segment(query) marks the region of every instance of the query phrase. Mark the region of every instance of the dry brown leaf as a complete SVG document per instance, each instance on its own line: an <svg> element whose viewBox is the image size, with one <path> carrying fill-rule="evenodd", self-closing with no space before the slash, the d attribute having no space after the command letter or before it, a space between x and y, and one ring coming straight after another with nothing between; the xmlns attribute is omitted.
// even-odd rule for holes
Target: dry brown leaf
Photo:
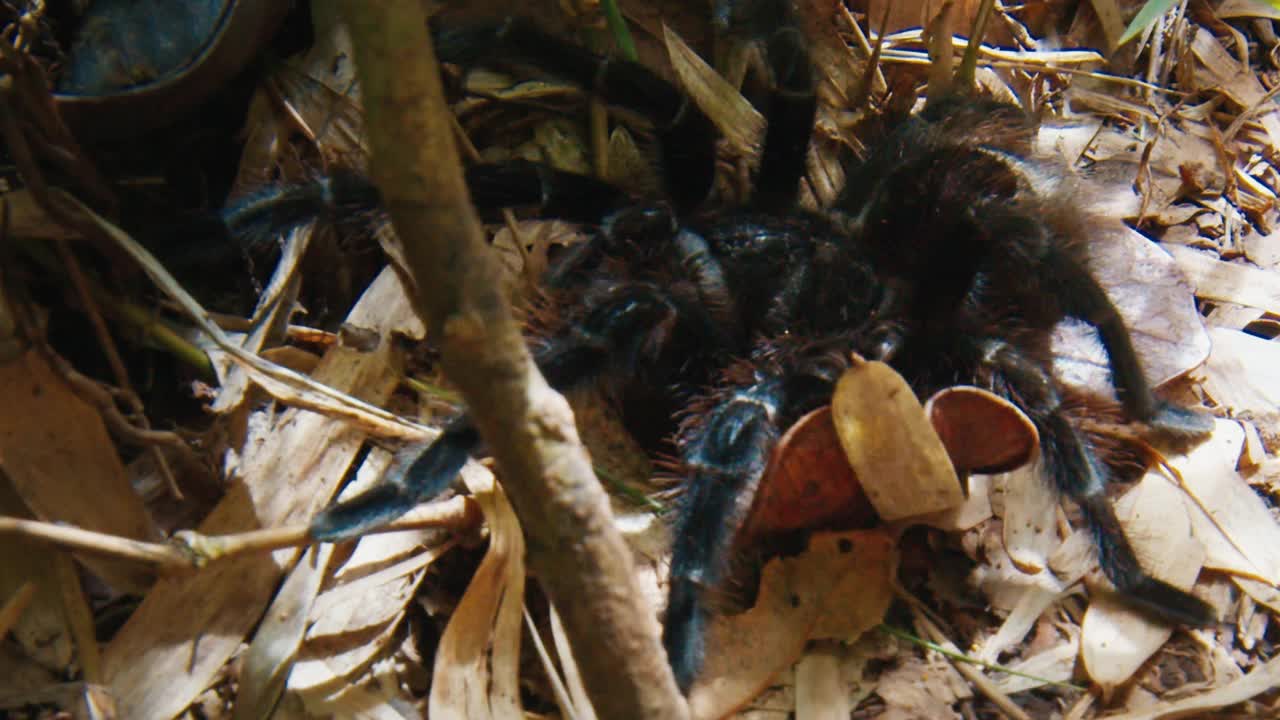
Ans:
<svg viewBox="0 0 1280 720"><path fill-rule="evenodd" d="M301 131L312 137L327 166L349 166L366 156L362 114L350 41L345 26L335 17L335 3L316 3L311 10L315 40L309 50L278 65L274 73L264 79L251 103L245 122L247 136L241 158L236 187L253 191L264 183L279 164L297 162L290 152L282 152L291 145L290 137ZM296 176L302 168L289 168Z"/></svg>
<svg viewBox="0 0 1280 720"><path fill-rule="evenodd" d="M1011 402L985 389L969 386L954 386L937 392L925 402L925 411L957 469L989 474L1007 472L1027 464L1038 454L1039 433L1025 413Z"/></svg>
<svg viewBox="0 0 1280 720"><path fill-rule="evenodd" d="M1251 598L1255 602L1269 609L1274 613L1280 614L1280 590L1273 585L1237 576L1232 578L1232 582Z"/></svg>
<svg viewBox="0 0 1280 720"><path fill-rule="evenodd" d="M326 543L308 548L282 584L246 652L238 679L239 683L232 720L253 720L270 717L283 691L299 647L303 641L312 604L324 578L334 546Z"/></svg>
<svg viewBox="0 0 1280 720"><path fill-rule="evenodd" d="M56 553L63 552L55 548L18 536L5 538L0 543L0 625L0 637L5 637L23 652L28 661L54 672L64 672L72 662L74 648L59 594ZM7 480L0 476L0 515L15 517L31 517ZM12 693L23 688L10 687L5 676L0 672L0 694Z"/></svg>
<svg viewBox="0 0 1280 720"><path fill-rule="evenodd" d="M896 563L891 537L881 530L814 535L806 552L791 558L771 560L763 570L756 606L741 615L714 619L707 636L708 656L705 665L688 698L695 718L719 718L751 700L767 686L771 678L797 660L810 638L829 638L849 642L882 621L892 596L892 579Z"/></svg>
<svg viewBox="0 0 1280 720"><path fill-rule="evenodd" d="M397 628L429 565L452 545L436 543L423 551L424 530L367 536L361 540L361 546L371 545L362 556L349 561L327 591L318 596L312 608L304 653L309 655L308 659L298 661L289 677L288 690L299 697L312 715L342 715L341 709L350 704L350 692L375 683L372 674L379 660L391 654L398 638ZM406 693L395 696L399 701L410 702L415 698ZM400 560L384 567L385 558L401 556ZM386 542L375 542L379 538L387 538Z"/></svg>
<svg viewBox="0 0 1280 720"><path fill-rule="evenodd" d="M1239 62L1223 46L1210 30L1203 27L1197 27L1190 45L1191 52L1201 61L1194 78L1200 89L1221 93L1232 100L1240 108L1248 110L1261 107L1267 94L1256 74L1240 66ZM1272 107L1254 117L1265 127L1271 146L1280 146L1280 118Z"/></svg>
<svg viewBox="0 0 1280 720"><path fill-rule="evenodd" d="M673 68L685 92L713 123L738 154L755 155L763 136L765 125L764 117L732 86L674 32L664 26L663 34Z"/></svg>
<svg viewBox="0 0 1280 720"><path fill-rule="evenodd" d="M1016 567L1027 574L1035 574L1047 568L1049 557L1060 543L1055 519L1060 498L1047 481L1038 464L993 477L993 491L1002 493L1002 527L1006 551Z"/></svg>
<svg viewBox="0 0 1280 720"><path fill-rule="evenodd" d="M1265 18L1275 20L1280 20L1280 8L1264 0L1224 0L1215 10L1215 14L1219 19L1242 18Z"/></svg>
<svg viewBox="0 0 1280 720"><path fill-rule="evenodd" d="M1192 523L1185 508L1184 493L1158 474L1150 473L1116 503L1117 516L1143 566L1151 575L1184 590L1191 590L1204 562L1204 549L1192 532ZM1081 625L1081 658L1090 677L1108 693L1129 679L1138 668L1168 640L1174 629L1173 625L1158 621L1124 603L1112 594L1093 597Z"/></svg>
<svg viewBox="0 0 1280 720"><path fill-rule="evenodd" d="M1196 536L1207 552L1206 567L1280 586L1280 526L1263 501L1240 475L1236 469L1244 441L1244 430L1235 422L1219 420L1210 438L1184 456L1171 456L1168 463L1180 473L1188 495L1195 501L1188 505Z"/></svg>
<svg viewBox="0 0 1280 720"><path fill-rule="evenodd" d="M884 701L887 707L879 717L895 720L916 720L927 717L931 720L960 719L961 715L952 708L960 700L972 697L973 693L969 685L941 654L930 653L924 658L909 656L903 658L898 666L882 675L876 687L876 692Z"/></svg>
<svg viewBox="0 0 1280 720"><path fill-rule="evenodd" d="M339 714L349 703L348 693L359 684L379 658L391 655L397 635L396 630L425 573L426 568L453 545L438 533L426 530L374 534L361 538L353 551L314 600L309 613L304 659L297 662L287 688L301 698L308 712L317 715ZM386 451L372 451L362 466L358 477L343 490L342 499L353 497L378 482L393 459Z"/></svg>
<svg viewBox="0 0 1280 720"><path fill-rule="evenodd" d="M1155 707L1141 711L1108 716L1107 720L1168 720L1215 717L1212 712L1250 699L1256 696L1273 690L1280 685L1280 658L1274 658L1259 666L1243 677L1207 692L1190 698L1162 703Z"/></svg>
<svg viewBox="0 0 1280 720"><path fill-rule="evenodd" d="M507 225L499 229L493 236L492 244L509 280L514 287L520 287L518 281L524 278L540 278L550 266L549 254L554 247L576 244L585 238L577 225L555 220L531 220L516 222L514 235ZM517 244L517 235L524 245L522 249Z"/></svg>
<svg viewBox="0 0 1280 720"><path fill-rule="evenodd" d="M313 227L307 226L290 232L267 287L262 292L250 322L250 329L240 345L244 351L253 354L259 354L281 335L293 312L293 301L300 279L300 264L313 235ZM214 413L228 413L240 406L253 386L251 376L245 367L236 363L227 354L213 350L209 354L219 380L218 394L210 408Z"/></svg>
<svg viewBox="0 0 1280 720"><path fill-rule="evenodd" d="M858 360L838 381L832 401L832 413L837 433L855 474L880 517L887 522L957 507L964 501L964 495L947 452L911 388L899 374L886 364Z"/></svg>
<svg viewBox="0 0 1280 720"><path fill-rule="evenodd" d="M38 352L31 350L10 362L0 365L0 396L5 398L5 411L0 413L0 466L18 495L40 520L64 522L81 528L137 540L154 541L161 537L140 499L130 484L114 444L97 410L74 393ZM83 556L80 561L118 590L141 594L150 586L153 576L151 569L133 562L100 556Z"/></svg>
<svg viewBox="0 0 1280 720"><path fill-rule="evenodd" d="M1204 299L1223 301L1273 312L1280 311L1280 276L1274 273L1240 264L1221 261L1207 253L1183 246L1167 246L1167 250L1173 255L1183 273L1196 289L1195 295Z"/></svg>
<svg viewBox="0 0 1280 720"><path fill-rule="evenodd" d="M1280 380L1280 343L1269 341L1238 331L1214 327L1210 334L1213 344L1213 351L1202 369L1204 391L1213 402L1238 414L1248 414L1264 437L1272 441L1280 435Z"/></svg>
<svg viewBox="0 0 1280 720"><path fill-rule="evenodd" d="M108 682L115 688L123 717L164 720L179 714L210 682L256 623L270 598L283 567L297 552L285 549L276 556L247 557L214 564L193 576L160 580L108 646L104 658ZM364 434L347 423L304 411L288 410L262 428L262 435L251 437L239 468L240 478L199 529L203 534L223 534L304 522L326 503L363 443ZM341 347L329 349L315 377L355 393L375 403L384 401L398 383L396 343L382 342L373 352L359 352ZM417 322L393 272L385 271L366 292L347 319L385 335L411 327Z"/></svg>
<svg viewBox="0 0 1280 720"><path fill-rule="evenodd" d="M421 441L433 439L435 431L412 422L324 383L270 363L244 349L211 320L211 316L150 252L127 234L98 215L73 196L57 191L54 196L95 224L128 256L157 288L170 298L198 330L246 371L254 382L275 398L294 407L310 409L338 418L344 418L353 426L379 436ZM395 335L421 338L426 332L421 322L396 296L404 296L397 277L387 269L366 290L363 302L373 290L391 297L386 301L398 316L392 320L357 306L347 324L352 327L364 328L376 336L371 328L380 327L380 323L394 322ZM401 306L406 307L405 316L401 317Z"/></svg>
<svg viewBox="0 0 1280 720"><path fill-rule="evenodd" d="M760 480L755 498L739 536L738 544L748 544L761 537L798 530L865 527L874 523L875 515L840 445L833 422L830 408L825 406L809 413L793 424L780 439Z"/></svg>
<svg viewBox="0 0 1280 720"><path fill-rule="evenodd" d="M997 687L1006 694L1013 694L1044 686L1048 682L1067 683L1072 681L1080 648L1077 637L1071 636L1054 646L1024 659L1002 665L1012 672L994 680Z"/></svg>
<svg viewBox="0 0 1280 720"><path fill-rule="evenodd" d="M462 472L464 481L483 510L490 537L489 547L441 638L436 654L429 708L429 717L477 720L512 720L523 717L520 701L518 671L525 575L524 558L524 540L518 520L501 490L487 471L472 462Z"/></svg>

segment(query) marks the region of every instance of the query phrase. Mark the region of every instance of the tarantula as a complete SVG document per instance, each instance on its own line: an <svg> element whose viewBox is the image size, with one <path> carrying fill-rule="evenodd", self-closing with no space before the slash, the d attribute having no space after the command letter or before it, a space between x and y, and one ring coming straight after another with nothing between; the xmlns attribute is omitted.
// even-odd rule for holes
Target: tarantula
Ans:
<svg viewBox="0 0 1280 720"><path fill-rule="evenodd" d="M1036 126L1014 107L989 101L941 101L905 121L848 170L848 184L834 206L819 212L801 210L796 200L815 115L814 77L802 34L789 22L761 22L760 42L775 82L764 109L768 124L754 195L743 207L703 209L713 181L715 131L706 116L674 87L640 64L608 60L563 42L520 19L437 34L441 59L462 63L513 58L592 89L605 100L652 117L669 198L637 198L597 180L528 163L472 166L466 174L478 207L540 206L544 215L585 222L590 239L568 250L546 277L563 317L536 337L536 361L551 384L562 389L601 381L615 390L624 411L652 409L652 398L664 398L660 413L680 459L685 486L675 522L664 643L680 687L688 690L701 664L709 593L726 579L734 536L780 433L803 414L825 403L851 352L890 362L922 395L958 382L982 385L1018 404L1039 429L1044 475L1080 507L1106 575L1133 603L1162 618L1191 625L1209 622L1213 612L1204 602L1147 574L1140 566L1105 495L1108 476L1086 437L1063 412L1063 391L1051 370L1050 331L1067 316L1093 325L1106 349L1117 394L1130 416L1174 437L1190 438L1208 431L1208 417L1161 401L1152 393L1121 318L1089 270L1088 220L1073 207L1062 175L1029 157ZM482 439L463 413L413 462L404 479L327 510L312 523L318 539L349 537L445 490ZM225 220L238 233L297 222L323 211L339 218L376 205L377 191L360 175L342 172L321 184L281 189L230 209ZM684 408L701 409L681 423L672 419Z"/></svg>

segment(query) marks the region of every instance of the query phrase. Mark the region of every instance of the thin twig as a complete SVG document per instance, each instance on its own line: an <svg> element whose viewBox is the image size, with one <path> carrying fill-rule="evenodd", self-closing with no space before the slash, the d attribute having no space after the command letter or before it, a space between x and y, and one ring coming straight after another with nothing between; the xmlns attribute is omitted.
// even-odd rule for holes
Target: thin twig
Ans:
<svg viewBox="0 0 1280 720"><path fill-rule="evenodd" d="M136 419L136 423L141 431L150 431L150 423L140 397L134 390L126 367L99 307L75 256L66 240L55 240L55 247L80 301L82 311L88 319L102 351L120 390L120 395ZM183 500L184 496L178 484L167 459L157 446L151 445L148 450L171 496L177 500Z"/></svg>
<svg viewBox="0 0 1280 720"><path fill-rule="evenodd" d="M969 664L962 662L951 665L960 674L979 692L990 700L1009 717L1015 720L1030 720L1032 719L989 679L980 671ZM947 658L964 655L930 617L931 611L920 601L901 587L895 587L895 593L901 599L907 602L917 627L936 644L947 651Z"/></svg>
<svg viewBox="0 0 1280 720"><path fill-rule="evenodd" d="M442 345L442 364L450 379L461 389L477 427L490 444L501 468L504 486L528 538L528 563L562 616L588 692L600 718L686 718L689 712L663 654L651 608L635 583L631 553L614 524L607 495L594 476L567 403L547 385L534 364L502 290L496 257L486 244L463 177L431 41L420 0L346 0L339 5L351 34L371 147L371 169L402 244L417 290L416 304L431 333Z"/></svg>
<svg viewBox="0 0 1280 720"><path fill-rule="evenodd" d="M314 543L305 524L223 535L203 535L194 531L180 531L170 543L144 542L56 523L0 516L0 535L11 534L72 550L136 561L153 565L162 573L185 572L195 570L214 562L247 555L266 553L288 547L300 547ZM482 513L471 498L458 496L449 500L423 505L401 518L370 532L377 534L427 528L448 529L461 532L475 529L482 521Z"/></svg>

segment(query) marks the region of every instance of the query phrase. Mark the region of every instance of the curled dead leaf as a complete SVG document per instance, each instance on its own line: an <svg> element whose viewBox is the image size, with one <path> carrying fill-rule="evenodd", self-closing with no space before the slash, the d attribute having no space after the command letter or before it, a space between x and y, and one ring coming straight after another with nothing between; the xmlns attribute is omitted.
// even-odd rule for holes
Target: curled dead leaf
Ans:
<svg viewBox="0 0 1280 720"><path fill-rule="evenodd" d="M955 467L960 470L988 474L1011 471L1033 460L1039 445L1039 435L1034 425L1024 412L1007 400L981 388L969 386L956 386L938 391L925 402L925 412L946 449Z"/></svg>
<svg viewBox="0 0 1280 720"><path fill-rule="evenodd" d="M781 438L761 479L758 491L741 536L746 540L796 530L865 527L874 522L875 514L839 443L829 406L808 413L794 424Z"/></svg>

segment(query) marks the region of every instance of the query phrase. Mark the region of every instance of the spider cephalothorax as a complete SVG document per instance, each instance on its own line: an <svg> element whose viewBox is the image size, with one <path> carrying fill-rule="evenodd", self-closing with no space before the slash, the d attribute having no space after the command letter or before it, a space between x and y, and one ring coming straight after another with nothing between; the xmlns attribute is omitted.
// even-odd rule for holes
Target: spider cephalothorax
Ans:
<svg viewBox="0 0 1280 720"><path fill-rule="evenodd" d="M1120 591L1155 615L1181 622L1206 623L1211 609L1193 596L1152 578L1140 568L1105 496L1107 472L1063 409L1062 391L1052 372L1049 344L1052 328L1066 316L1094 325L1108 353L1116 392L1130 416L1177 437L1204 434L1207 419L1154 397L1119 315L1089 271L1087 224L1073 208L1061 173L1028 158L1036 128L1017 108L992 102L936 102L874 144L866 159L850 165L848 185L834 207L818 213L799 209L796 201L815 110L813 84L801 33L786 23L773 23L759 37L776 77L765 112L769 123L754 195L744 207L704 209L712 178L714 138L709 120L674 88L640 65L603 59L543 34L526 21L512 20L440 35L442 57L476 63L498 54L581 83L609 101L652 116L670 197L641 199L595 180L526 163L472 166L467 173L478 206L539 205L544 213L585 222L590 238L567 252L548 275L562 318L536 339L536 359L547 379L561 389L598 381L617 388L639 385L674 409L695 408L694 415L662 428L677 449L685 485L675 524L664 641L679 683L687 689L701 664L707 593L725 581L735 534L779 434L801 415L825 403L851 352L889 361L923 394L959 382L983 385L1019 404L1040 431L1043 468L1050 483L1079 504L1099 549L1101 566ZM481 439L463 414L415 462L404 483L325 511L312 526L317 538L346 537L445 489ZM232 228L291 221L304 194L331 207L371 195L366 181L346 175L326 193L282 188L276 201L231 209L226 216Z"/></svg>

